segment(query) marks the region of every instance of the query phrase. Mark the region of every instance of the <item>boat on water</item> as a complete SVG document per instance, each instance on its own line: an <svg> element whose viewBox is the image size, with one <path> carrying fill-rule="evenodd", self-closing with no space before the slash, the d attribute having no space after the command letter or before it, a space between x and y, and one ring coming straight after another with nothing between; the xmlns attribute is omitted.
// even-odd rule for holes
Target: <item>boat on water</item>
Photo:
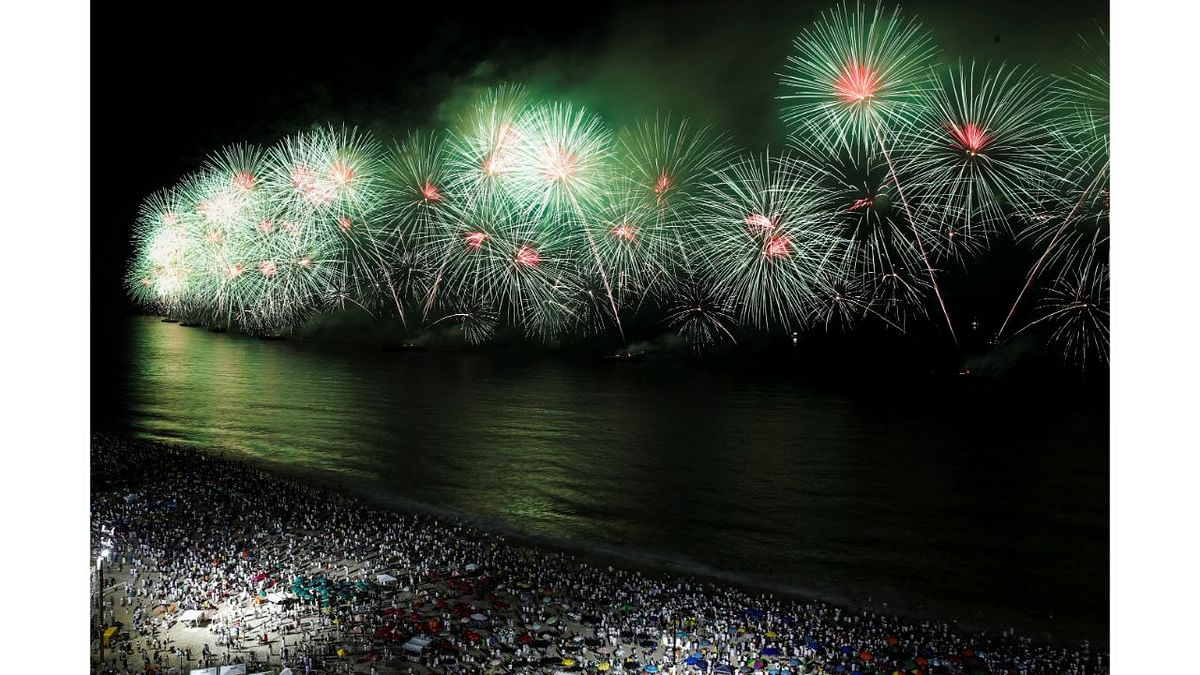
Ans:
<svg viewBox="0 0 1200 675"><path fill-rule="evenodd" d="M180 322L176 319L168 317L161 318L161 322L170 323L178 323Z"/></svg>
<svg viewBox="0 0 1200 675"><path fill-rule="evenodd" d="M625 362L630 362L641 361L644 357L644 352L639 351L637 352L615 352L604 355L603 359L607 360Z"/></svg>
<svg viewBox="0 0 1200 675"><path fill-rule="evenodd" d="M384 344L381 349L386 352L424 352L429 350L427 346L408 343L402 344Z"/></svg>
<svg viewBox="0 0 1200 675"><path fill-rule="evenodd" d="M183 327L202 327L201 323L185 321L179 321L179 325Z"/></svg>
<svg viewBox="0 0 1200 675"><path fill-rule="evenodd" d="M220 326L210 326L206 329L210 332L219 333L223 333L227 332L227 328Z"/></svg>

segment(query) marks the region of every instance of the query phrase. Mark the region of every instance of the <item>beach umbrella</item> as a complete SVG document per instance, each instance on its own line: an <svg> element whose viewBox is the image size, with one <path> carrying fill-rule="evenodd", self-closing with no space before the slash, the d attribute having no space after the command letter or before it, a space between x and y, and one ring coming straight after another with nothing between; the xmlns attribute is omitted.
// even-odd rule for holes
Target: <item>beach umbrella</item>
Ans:
<svg viewBox="0 0 1200 675"><path fill-rule="evenodd" d="M874 657L872 653L864 650L859 653L859 657L865 662L869 662L873 660Z"/></svg>
<svg viewBox="0 0 1200 675"><path fill-rule="evenodd" d="M656 665L652 664L645 666L644 670L648 673L657 673L659 670Z"/></svg>
<svg viewBox="0 0 1200 675"><path fill-rule="evenodd" d="M597 664L597 669L602 672L608 672L611 668L611 664L606 661Z"/></svg>
<svg viewBox="0 0 1200 675"><path fill-rule="evenodd" d="M763 656L775 656L779 654L779 649L774 647L768 647L763 650Z"/></svg>
<svg viewBox="0 0 1200 675"><path fill-rule="evenodd" d="M898 643L898 639L895 635L890 635L886 637L886 641L889 646L893 646Z"/></svg>
<svg viewBox="0 0 1200 675"><path fill-rule="evenodd" d="M640 669L641 665L638 661L630 660L623 663L623 668L626 670L636 670Z"/></svg>
<svg viewBox="0 0 1200 675"><path fill-rule="evenodd" d="M766 637L770 639L774 639L778 637L778 633L776 631L772 630L768 630L765 634Z"/></svg>
<svg viewBox="0 0 1200 675"><path fill-rule="evenodd" d="M840 648L841 653L846 654L848 655L853 653L853 649L849 646L844 646Z"/></svg>
<svg viewBox="0 0 1200 675"><path fill-rule="evenodd" d="M701 659L696 662L695 666L702 671L708 671L709 663L705 660Z"/></svg>
<svg viewBox="0 0 1200 675"><path fill-rule="evenodd" d="M576 664L575 660L571 658L564 658L561 663L561 665L568 667L572 666Z"/></svg>
<svg viewBox="0 0 1200 675"><path fill-rule="evenodd" d="M685 659L685 664L690 666L698 663L699 659L694 656L690 656Z"/></svg>
<svg viewBox="0 0 1200 675"><path fill-rule="evenodd" d="M714 672L724 675L731 675L733 671L732 667L728 664L720 664L715 668Z"/></svg>

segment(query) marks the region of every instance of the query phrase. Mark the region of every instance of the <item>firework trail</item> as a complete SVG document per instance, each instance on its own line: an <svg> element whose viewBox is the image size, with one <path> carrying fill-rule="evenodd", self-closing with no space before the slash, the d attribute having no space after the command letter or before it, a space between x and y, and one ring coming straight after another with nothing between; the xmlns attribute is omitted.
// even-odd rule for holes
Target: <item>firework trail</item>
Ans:
<svg viewBox="0 0 1200 675"><path fill-rule="evenodd" d="M783 120L796 130L811 132L819 128L830 142L860 147L877 143L888 167L900 202L908 217L914 240L955 345L957 337L936 276L884 136L894 135L893 129L907 125L929 86L929 68L936 51L928 34L915 19L903 19L898 8L887 14L879 4L869 16L861 3L852 10L844 5L835 10L823 13L816 23L797 37L780 84L789 92L779 97L791 103L783 111Z"/></svg>
<svg viewBox="0 0 1200 675"><path fill-rule="evenodd" d="M1107 363L1109 359L1109 301L1108 297L1109 273L1107 264L1094 262L1051 282L1036 309L1038 317L1016 333L1019 334L1042 323L1054 327L1048 341L1060 347L1066 359L1084 367L1089 361L1096 360Z"/></svg>
<svg viewBox="0 0 1200 675"><path fill-rule="evenodd" d="M774 324L788 329L803 326L817 297L816 286L819 274L842 256L843 239L821 209L826 199L811 168L791 156L747 157L716 173L702 198L701 216L696 220L697 264L714 291L738 299L740 319L765 330Z"/></svg>
<svg viewBox="0 0 1200 675"><path fill-rule="evenodd" d="M1082 68L1052 84L1030 70L969 64L943 71L930 68L936 51L920 24L896 10L840 5L799 35L781 78L790 153L736 156L726 135L669 115L655 115L615 134L593 113L568 103L533 101L522 87L502 86L485 92L450 131L412 133L386 150L364 131L319 126L287 136L268 149L238 144L213 153L196 173L146 199L139 210L125 283L133 302L151 312L262 334L276 334L323 312L353 304L370 313L395 310L407 327L410 313L427 326L456 323L471 344L489 340L504 326L538 341L609 332L649 305L665 312L665 323L699 351L734 338L739 323L762 330L847 327L868 319L902 330L935 296L953 340L958 341L933 262L961 261L1012 230L1041 251L997 336L1002 337L1024 297L1047 269L1053 274L1024 330L1055 325L1050 340L1076 361L1107 356L1108 137L1107 66Z"/></svg>
<svg viewBox="0 0 1200 675"><path fill-rule="evenodd" d="M896 199L891 172L880 152L873 145L857 146L829 142L818 133L794 137L793 146L803 160L814 167L820 188L828 196L824 208L846 243L840 266L844 283L863 288L870 297L864 308L866 314L878 313L888 324L903 326L911 315L925 316L924 301L929 285L920 273L923 266L920 253L909 236L911 229Z"/></svg>
<svg viewBox="0 0 1200 675"><path fill-rule="evenodd" d="M623 340L624 332L615 295L594 236L589 225L590 215L602 201L612 181L612 135L598 117L581 108L575 108L568 104L551 104L534 107L527 112L520 125L526 135L524 142L518 145L517 167L515 173L518 201L525 206L525 217L544 223L546 228L582 232L592 255L616 326Z"/></svg>
<svg viewBox="0 0 1200 675"><path fill-rule="evenodd" d="M1059 79L1056 88L1065 100L1064 122L1056 128L1060 144L1067 149L1063 167L1070 189L1065 200L1051 205L1044 214L1034 218L1022 236L1045 246L1042 253L1030 270L997 335L1001 339L1023 299L1047 264L1057 264L1079 276L1082 264L1094 256L1096 251L1106 250L1108 240L1109 184L1109 78L1107 37L1101 34L1104 49L1100 52L1094 51L1084 42L1085 49L1093 64L1088 66L1076 66L1071 74Z"/></svg>
<svg viewBox="0 0 1200 675"><path fill-rule="evenodd" d="M706 349L727 341L737 344L732 330L736 325L734 314L736 307L731 298L697 280L688 280L681 283L673 296L674 303L668 308L665 322L690 344L694 353L698 354Z"/></svg>
<svg viewBox="0 0 1200 675"><path fill-rule="evenodd" d="M924 93L928 103L917 108L912 122L902 128L899 157L914 186L912 198L920 225L938 258L970 256L986 248L994 234L1007 230L1010 216L1029 220L1054 190L1062 157L1054 141L1053 114L1058 105L1045 80L1031 71L1000 66L977 68L974 63L935 77L936 87Z"/></svg>

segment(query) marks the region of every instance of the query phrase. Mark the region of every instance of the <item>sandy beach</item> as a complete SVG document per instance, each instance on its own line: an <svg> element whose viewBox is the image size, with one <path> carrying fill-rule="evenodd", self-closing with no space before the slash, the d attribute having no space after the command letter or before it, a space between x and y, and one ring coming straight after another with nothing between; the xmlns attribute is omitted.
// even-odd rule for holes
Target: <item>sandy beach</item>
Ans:
<svg viewBox="0 0 1200 675"><path fill-rule="evenodd" d="M523 672L898 673L1106 673L1108 657L1085 644L1050 647L1013 634L958 634L948 625L838 608L825 603L775 597L704 579L630 570L583 561L569 553L536 548L450 520L383 510L354 499L200 452L99 434L92 442L92 579L97 584L96 556L102 556L104 626L117 626L100 662L102 628L93 591L92 672L188 672L208 666L244 664L245 673L496 673Z"/></svg>

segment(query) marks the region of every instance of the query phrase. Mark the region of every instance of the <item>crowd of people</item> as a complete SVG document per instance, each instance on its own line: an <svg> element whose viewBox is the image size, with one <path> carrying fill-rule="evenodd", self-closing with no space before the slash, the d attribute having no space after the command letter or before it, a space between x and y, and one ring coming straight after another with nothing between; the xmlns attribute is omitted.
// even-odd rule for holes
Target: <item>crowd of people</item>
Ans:
<svg viewBox="0 0 1200 675"><path fill-rule="evenodd" d="M1107 655L1085 642L1066 647L1041 644L1013 633L966 634L943 623L910 620L813 601L757 593L709 580L628 570L584 562L569 553L536 548L447 519L375 508L361 501L202 452L110 435L95 435L92 442L92 539L94 567L93 673L186 672L212 666L243 664L247 673L557 673L561 672L738 673L956 674L975 673L1090 675L1108 672Z"/></svg>

